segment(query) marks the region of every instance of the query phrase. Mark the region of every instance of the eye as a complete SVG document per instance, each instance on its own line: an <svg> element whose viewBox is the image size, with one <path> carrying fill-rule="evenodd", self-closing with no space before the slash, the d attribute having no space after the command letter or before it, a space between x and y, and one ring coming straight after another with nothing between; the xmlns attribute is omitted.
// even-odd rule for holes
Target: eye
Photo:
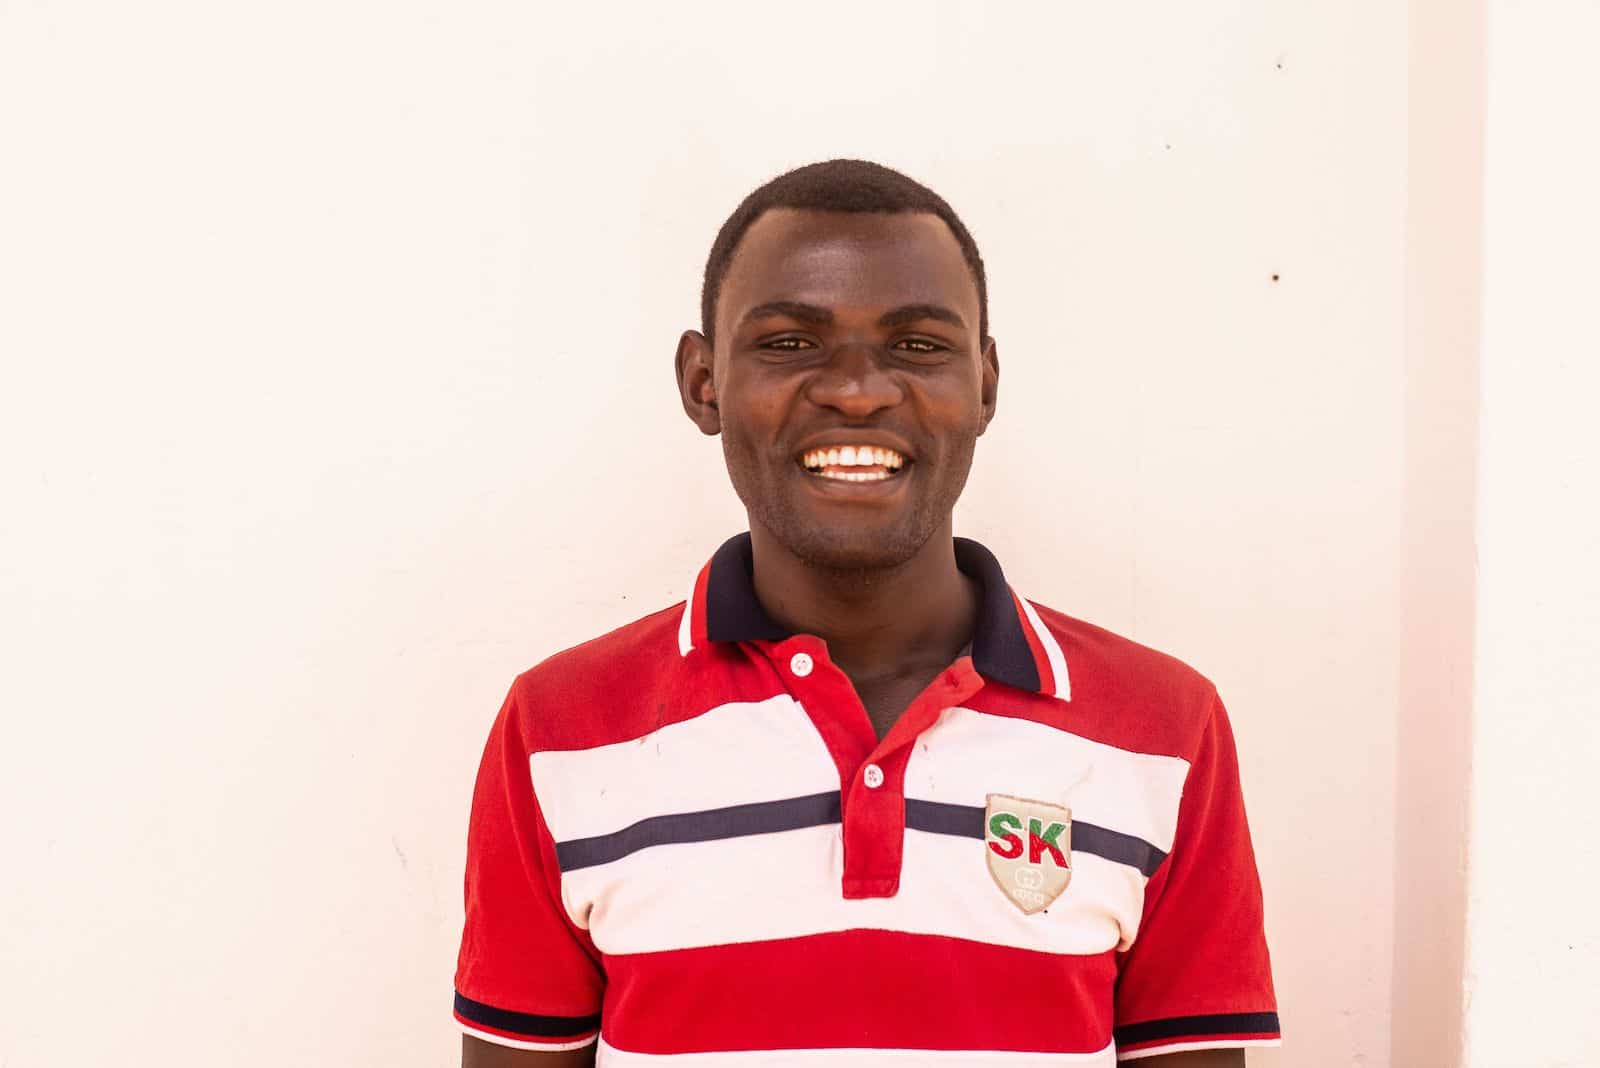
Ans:
<svg viewBox="0 0 1600 1068"><path fill-rule="evenodd" d="M895 351L905 357L917 362L935 362L942 359L949 350L949 346L925 337L909 337L896 340L892 346Z"/></svg>
<svg viewBox="0 0 1600 1068"><path fill-rule="evenodd" d="M759 343L759 347L770 350L789 353L805 351L817 347L814 343L804 337L787 336L763 340Z"/></svg>

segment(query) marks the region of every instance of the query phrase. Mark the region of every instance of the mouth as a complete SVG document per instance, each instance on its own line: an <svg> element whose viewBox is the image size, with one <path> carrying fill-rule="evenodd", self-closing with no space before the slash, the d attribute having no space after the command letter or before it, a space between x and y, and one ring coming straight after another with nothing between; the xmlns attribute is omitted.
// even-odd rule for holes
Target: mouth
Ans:
<svg viewBox="0 0 1600 1068"><path fill-rule="evenodd" d="M906 470L910 461L897 451L877 446L861 444L857 445L831 446L807 450L798 459L800 466L812 476L829 481L856 483L884 482L899 476Z"/></svg>

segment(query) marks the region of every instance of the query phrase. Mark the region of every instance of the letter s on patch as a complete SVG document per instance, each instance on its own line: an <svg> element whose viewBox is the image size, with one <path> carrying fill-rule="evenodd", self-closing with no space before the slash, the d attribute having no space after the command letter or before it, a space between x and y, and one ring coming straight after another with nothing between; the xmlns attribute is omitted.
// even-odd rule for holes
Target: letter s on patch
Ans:
<svg viewBox="0 0 1600 1068"><path fill-rule="evenodd" d="M991 817L988 824L990 839L987 844L989 849L1002 858L1013 859L1020 857L1023 851L1023 842L1019 834L1013 831L1020 831L1022 824L1020 817L1008 812L998 812Z"/></svg>

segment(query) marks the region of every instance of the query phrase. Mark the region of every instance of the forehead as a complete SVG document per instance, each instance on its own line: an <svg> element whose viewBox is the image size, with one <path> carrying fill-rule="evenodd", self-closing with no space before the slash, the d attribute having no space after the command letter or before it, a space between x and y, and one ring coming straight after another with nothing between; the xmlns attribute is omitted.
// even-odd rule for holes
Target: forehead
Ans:
<svg viewBox="0 0 1600 1068"><path fill-rule="evenodd" d="M953 307L975 330L978 322L978 290L954 234L939 216L926 213L844 213L773 208L749 227L736 249L723 282L717 310L717 329L721 334L740 320L743 310L772 301L796 301L830 308L842 314L854 309L874 313L908 304L931 303Z"/></svg>

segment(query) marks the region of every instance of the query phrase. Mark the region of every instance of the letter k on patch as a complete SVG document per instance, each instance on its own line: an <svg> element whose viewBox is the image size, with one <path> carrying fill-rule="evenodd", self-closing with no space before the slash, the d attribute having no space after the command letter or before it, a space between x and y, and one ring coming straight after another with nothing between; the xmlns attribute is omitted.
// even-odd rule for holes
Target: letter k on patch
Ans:
<svg viewBox="0 0 1600 1068"><path fill-rule="evenodd" d="M985 853L990 874L1001 891L1023 912L1030 915L1046 909L1067 887L1071 878L1070 848L1071 810L1062 806L998 794L988 794L985 816Z"/></svg>

